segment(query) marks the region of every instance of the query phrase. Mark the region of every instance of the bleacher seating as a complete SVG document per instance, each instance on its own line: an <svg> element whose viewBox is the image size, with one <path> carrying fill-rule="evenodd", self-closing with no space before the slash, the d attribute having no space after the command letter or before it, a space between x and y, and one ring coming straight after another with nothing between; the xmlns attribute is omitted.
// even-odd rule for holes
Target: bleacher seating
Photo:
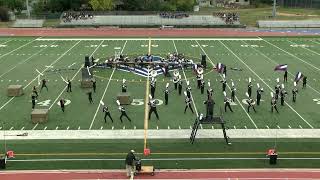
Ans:
<svg viewBox="0 0 320 180"><path fill-rule="evenodd" d="M320 28L320 20L292 20L294 21L288 20L280 20L270 21L262 20L257 22L258 26L258 27L263 28Z"/></svg>
<svg viewBox="0 0 320 180"><path fill-rule="evenodd" d="M43 27L44 20L27 19L18 19L13 23L12 27L21 28L34 28Z"/></svg>
<svg viewBox="0 0 320 180"><path fill-rule="evenodd" d="M190 15L189 17L181 18L163 18L158 15L95 15L94 17L89 19L83 20L79 19L79 20L69 22L61 21L60 25L70 25L89 26L93 25L102 26L160 26L164 25L181 26L199 26L222 25L226 25L226 22L220 18L210 15ZM239 22L235 22L234 24L239 24Z"/></svg>

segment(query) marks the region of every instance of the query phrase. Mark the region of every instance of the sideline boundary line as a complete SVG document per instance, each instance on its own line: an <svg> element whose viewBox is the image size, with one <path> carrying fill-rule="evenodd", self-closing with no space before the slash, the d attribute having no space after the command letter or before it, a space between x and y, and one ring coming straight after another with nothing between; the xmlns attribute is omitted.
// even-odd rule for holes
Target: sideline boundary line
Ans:
<svg viewBox="0 0 320 180"><path fill-rule="evenodd" d="M237 55L228 47L223 43L224 42L218 41L228 50L241 62L258 78L272 91L270 92L274 92L272 88L254 71ZM309 127L313 129L314 127L306 120L290 105L285 101L285 104L300 117Z"/></svg>
<svg viewBox="0 0 320 180"><path fill-rule="evenodd" d="M108 40L106 41L119 40L136 41L138 40L147 41L150 39L148 38L133 38L127 37L129 38L38 38L35 40L40 41L53 41L51 40L58 41L74 41L78 40L85 41L95 41ZM255 37L257 38L151 38L154 40L158 41L165 40L163 41L174 40L186 40L190 41L195 40L207 40L218 41L222 40L231 41L247 40L248 41L262 41L263 39L259 37Z"/></svg>
<svg viewBox="0 0 320 180"><path fill-rule="evenodd" d="M236 99L239 104L242 108L245 113L249 118L252 123L257 130L258 128L256 124L249 114L247 113L246 109L245 109L240 101L236 95L235 97ZM215 66L215 65L208 54L206 52L201 46L199 46L202 51L207 57L210 61L213 66L214 68ZM227 82L227 86L230 91L231 91L231 89L228 83ZM195 42L199 45L200 45L198 41ZM220 75L219 73L220 77L222 77L221 74Z"/></svg>

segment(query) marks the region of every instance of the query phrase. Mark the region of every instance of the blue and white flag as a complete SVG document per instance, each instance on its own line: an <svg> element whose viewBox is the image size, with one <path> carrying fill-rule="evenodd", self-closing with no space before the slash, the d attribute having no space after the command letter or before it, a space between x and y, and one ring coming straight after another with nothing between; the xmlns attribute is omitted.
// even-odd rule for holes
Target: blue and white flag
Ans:
<svg viewBox="0 0 320 180"><path fill-rule="evenodd" d="M295 77L295 82L299 82L300 80L301 79L302 79L304 75L300 72L298 72Z"/></svg>
<svg viewBox="0 0 320 180"><path fill-rule="evenodd" d="M277 65L274 69L274 71L287 71L288 65L286 64L280 64L282 65Z"/></svg>

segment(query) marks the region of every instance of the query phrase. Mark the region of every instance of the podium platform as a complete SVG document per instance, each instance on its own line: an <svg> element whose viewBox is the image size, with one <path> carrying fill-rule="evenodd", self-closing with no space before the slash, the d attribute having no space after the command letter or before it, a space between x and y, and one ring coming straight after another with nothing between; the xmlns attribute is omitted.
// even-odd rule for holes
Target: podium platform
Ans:
<svg viewBox="0 0 320 180"><path fill-rule="evenodd" d="M48 114L49 110L47 109L34 109L31 113L31 119L33 123L44 123L48 121Z"/></svg>
<svg viewBox="0 0 320 180"><path fill-rule="evenodd" d="M16 97L24 95L23 94L23 90L22 85L9 85L7 91L7 95L10 97L14 97L12 96Z"/></svg>
<svg viewBox="0 0 320 180"><path fill-rule="evenodd" d="M81 83L81 87L84 88L92 88L93 86L92 80L90 79L82 79Z"/></svg>
<svg viewBox="0 0 320 180"><path fill-rule="evenodd" d="M119 100L120 104L123 105L130 105L132 101L131 96L131 94L129 93L122 93L122 92L117 95L117 100Z"/></svg>

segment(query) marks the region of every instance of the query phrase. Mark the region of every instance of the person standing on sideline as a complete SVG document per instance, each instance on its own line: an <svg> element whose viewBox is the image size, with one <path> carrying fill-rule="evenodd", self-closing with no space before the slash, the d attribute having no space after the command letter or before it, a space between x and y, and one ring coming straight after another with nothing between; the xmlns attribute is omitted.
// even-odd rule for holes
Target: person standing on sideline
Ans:
<svg viewBox="0 0 320 180"><path fill-rule="evenodd" d="M131 177L132 180L135 172L135 164L136 158L134 154L135 152L134 150L130 150L130 151L127 155L125 161L126 169L127 173L127 177Z"/></svg>

